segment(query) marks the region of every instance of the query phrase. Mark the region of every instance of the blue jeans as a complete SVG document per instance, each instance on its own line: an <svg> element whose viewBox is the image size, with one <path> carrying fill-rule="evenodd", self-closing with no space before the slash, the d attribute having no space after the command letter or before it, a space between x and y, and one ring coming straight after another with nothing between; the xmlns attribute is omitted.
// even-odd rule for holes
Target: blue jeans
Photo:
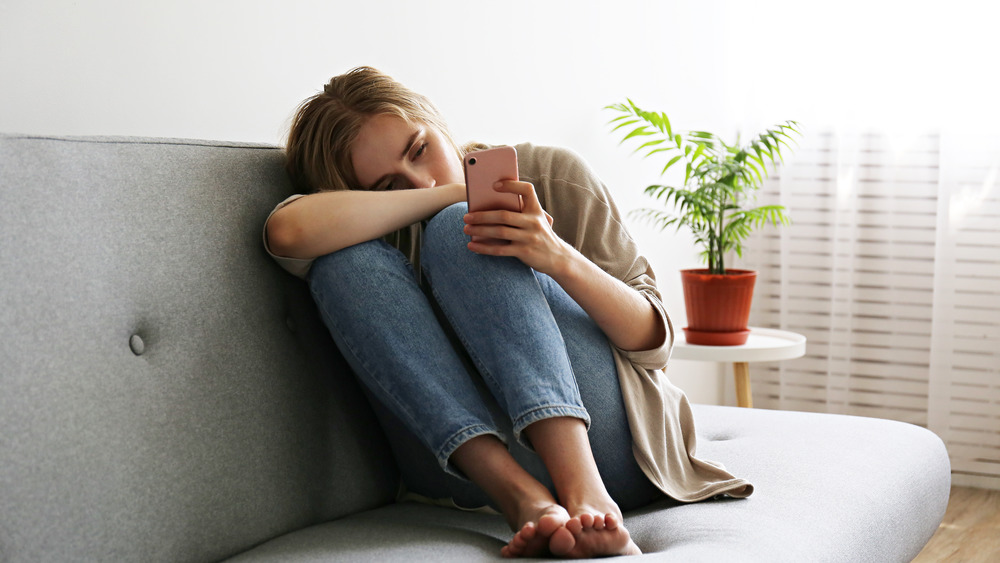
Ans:
<svg viewBox="0 0 1000 563"><path fill-rule="evenodd" d="M406 485L411 491L433 498L451 498L462 507L484 506L489 498L448 463L452 453L469 438L492 434L508 445L513 456L538 480L553 489L548 473L523 434L525 426L550 417L577 417L586 423L597 466L612 496L623 510L648 503L661 495L638 468L631 450L631 438L609 340L587 314L548 276L535 272L516 259L477 255L466 248L468 238L462 231L465 204L455 204L436 215L425 227L421 261L428 291L422 288L411 264L401 252L380 240L358 244L315 260L308 277L311 291L333 339L367 390L396 455Z"/></svg>

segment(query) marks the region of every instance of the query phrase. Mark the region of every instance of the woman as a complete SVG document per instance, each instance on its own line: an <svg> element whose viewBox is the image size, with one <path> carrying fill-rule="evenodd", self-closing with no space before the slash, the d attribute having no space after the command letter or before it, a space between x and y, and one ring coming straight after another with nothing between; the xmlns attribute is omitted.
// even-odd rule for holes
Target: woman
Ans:
<svg viewBox="0 0 1000 563"><path fill-rule="evenodd" d="M673 333L649 267L625 229L605 187L575 154L555 148L518 145L520 180L498 183L493 189L522 196L523 211L467 212L461 162L464 150L455 144L437 110L425 99L372 68L359 68L337 77L299 107L286 146L288 173L307 195L293 196L275 208L264 229L267 249L287 270L306 279L330 333L368 392L401 465L405 485L413 494L466 507L490 505L503 513L515 534L501 553L506 556L552 555L570 557L640 553L623 524L622 512L668 495L683 502L723 495L747 496L751 485L694 456L693 421L684 395L662 377ZM505 245L471 241L471 236L508 241Z"/></svg>

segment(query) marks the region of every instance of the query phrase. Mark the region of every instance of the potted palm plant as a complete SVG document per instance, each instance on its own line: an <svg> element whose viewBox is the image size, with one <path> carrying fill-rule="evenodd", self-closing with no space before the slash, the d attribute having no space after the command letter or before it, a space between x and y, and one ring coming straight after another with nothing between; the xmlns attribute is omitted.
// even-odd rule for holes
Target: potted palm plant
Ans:
<svg viewBox="0 0 1000 563"><path fill-rule="evenodd" d="M667 159L660 176L679 163L684 163L684 183L679 187L658 184L648 186L643 193L663 203L663 208L637 210L631 213L650 222L662 230L672 226L689 228L708 268L681 270L689 326L684 329L689 343L708 345L737 345L745 343L749 334L748 321L756 272L725 267L727 255L742 256L744 242L754 229L770 224L777 226L790 223L784 207L779 205L753 206L756 194L768 174L768 164L773 168L782 158L782 146L791 149L792 133L799 134L797 121L788 121L764 132L745 145L725 143L717 134L703 131L674 132L666 113L645 111L629 100L623 104L613 104L605 108L620 114L611 120L612 132L622 131L622 142L640 143L634 152L642 152L644 159L656 155Z"/></svg>

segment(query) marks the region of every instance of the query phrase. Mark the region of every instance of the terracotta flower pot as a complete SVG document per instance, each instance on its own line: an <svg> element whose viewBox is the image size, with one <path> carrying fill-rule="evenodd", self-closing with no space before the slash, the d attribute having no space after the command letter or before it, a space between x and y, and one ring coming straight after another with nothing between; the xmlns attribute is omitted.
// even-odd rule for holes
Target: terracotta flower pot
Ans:
<svg viewBox="0 0 1000 563"><path fill-rule="evenodd" d="M756 277L756 271L729 269L725 275L709 274L707 269L681 270L687 316L689 326L684 328L687 341L692 344L725 346L744 344L749 336L748 322Z"/></svg>

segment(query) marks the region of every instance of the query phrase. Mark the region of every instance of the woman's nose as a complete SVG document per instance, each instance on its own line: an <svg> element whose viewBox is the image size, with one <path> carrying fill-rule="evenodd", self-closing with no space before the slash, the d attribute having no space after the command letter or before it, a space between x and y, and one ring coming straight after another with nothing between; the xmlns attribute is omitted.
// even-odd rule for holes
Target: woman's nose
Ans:
<svg viewBox="0 0 1000 563"><path fill-rule="evenodd" d="M407 180L413 189L421 189L433 187L437 184L434 178L427 174L409 174Z"/></svg>

